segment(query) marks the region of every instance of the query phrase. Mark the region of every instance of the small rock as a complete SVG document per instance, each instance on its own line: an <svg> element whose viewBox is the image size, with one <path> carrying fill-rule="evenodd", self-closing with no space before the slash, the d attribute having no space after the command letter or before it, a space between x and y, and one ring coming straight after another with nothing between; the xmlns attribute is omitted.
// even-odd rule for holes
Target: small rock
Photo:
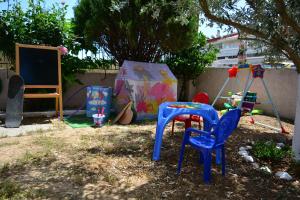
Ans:
<svg viewBox="0 0 300 200"><path fill-rule="evenodd" d="M238 154L242 156L248 156L248 152L245 150L241 151L239 151Z"/></svg>
<svg viewBox="0 0 300 200"><path fill-rule="evenodd" d="M252 146L249 146L249 145L245 147L247 151L248 150L251 150L252 148Z"/></svg>
<svg viewBox="0 0 300 200"><path fill-rule="evenodd" d="M271 174L272 172L270 168L266 166L262 166L264 167L260 167L260 171L261 169L264 173Z"/></svg>
<svg viewBox="0 0 300 200"><path fill-rule="evenodd" d="M226 195L227 198L230 198L233 193L234 192L227 192Z"/></svg>
<svg viewBox="0 0 300 200"><path fill-rule="evenodd" d="M300 184L298 180L295 181L291 184L296 187L299 187Z"/></svg>
<svg viewBox="0 0 300 200"><path fill-rule="evenodd" d="M174 191L172 190L168 190L170 191L166 191L162 192L162 196L163 198L167 198L169 194L170 195L174 193Z"/></svg>
<svg viewBox="0 0 300 200"><path fill-rule="evenodd" d="M254 161L253 157L248 155L247 155L243 156L243 157L245 161L253 163Z"/></svg>
<svg viewBox="0 0 300 200"><path fill-rule="evenodd" d="M281 179L289 181L293 179L292 178L287 172L280 172L280 171L276 173L275 176Z"/></svg>
<svg viewBox="0 0 300 200"><path fill-rule="evenodd" d="M167 198L168 194L167 196L167 193L163 192L162 194L162 198Z"/></svg>
<svg viewBox="0 0 300 200"><path fill-rule="evenodd" d="M245 151L248 150L244 147L241 147L240 146L239 151Z"/></svg>
<svg viewBox="0 0 300 200"><path fill-rule="evenodd" d="M266 145L271 145L273 143L270 141L265 142Z"/></svg>
<svg viewBox="0 0 300 200"><path fill-rule="evenodd" d="M254 144L254 141L250 139L247 139L246 143L247 141L247 144L253 145L251 144Z"/></svg>
<svg viewBox="0 0 300 200"><path fill-rule="evenodd" d="M277 147L281 147L281 148L285 146L285 144L283 143L277 143L276 145Z"/></svg>
<svg viewBox="0 0 300 200"><path fill-rule="evenodd" d="M254 169L258 169L259 168L259 164L255 162L253 163L252 164L252 165Z"/></svg>

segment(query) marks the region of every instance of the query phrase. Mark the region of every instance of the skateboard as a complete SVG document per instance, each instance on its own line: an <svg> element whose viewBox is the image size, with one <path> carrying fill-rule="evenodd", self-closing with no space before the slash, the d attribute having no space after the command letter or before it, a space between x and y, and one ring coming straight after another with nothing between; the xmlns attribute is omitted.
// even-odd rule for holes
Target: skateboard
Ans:
<svg viewBox="0 0 300 200"><path fill-rule="evenodd" d="M13 75L9 80L8 91L5 120L5 127L8 128L18 128L20 125L23 118L22 114L23 112L23 103L24 97L23 99L24 93L24 81L22 77L17 75Z"/></svg>

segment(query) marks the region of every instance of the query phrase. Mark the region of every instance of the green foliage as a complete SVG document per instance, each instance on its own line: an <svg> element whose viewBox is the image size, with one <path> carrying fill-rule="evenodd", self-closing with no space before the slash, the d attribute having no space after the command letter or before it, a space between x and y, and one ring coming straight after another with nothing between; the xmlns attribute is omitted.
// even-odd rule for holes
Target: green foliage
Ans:
<svg viewBox="0 0 300 200"><path fill-rule="evenodd" d="M263 160L272 161L279 161L288 156L291 156L291 149L289 146L285 145L285 146L281 148L277 148L276 145L276 143L272 141L265 142L261 141L257 141L253 146L253 148L252 150L255 157Z"/></svg>
<svg viewBox="0 0 300 200"><path fill-rule="evenodd" d="M189 48L183 50L177 53L172 53L166 58L166 62L175 76L183 82L181 92L180 90L180 95L179 100L186 100L185 90L184 88L188 80L193 80L197 78L205 69L208 66L216 59L216 55L218 50L212 46L206 44L206 38L203 33L199 33L193 45Z"/></svg>
<svg viewBox="0 0 300 200"><path fill-rule="evenodd" d="M69 34L68 30L64 26L65 21L66 7L62 7L53 5L51 9L48 10L43 8L44 0L28 0L28 9L24 11L21 6L19 2L15 3L10 10L0 12L0 50L9 58L14 62L15 56L15 43L32 44L44 44L54 46L58 46L64 44L68 39Z"/></svg>
<svg viewBox="0 0 300 200"><path fill-rule="evenodd" d="M103 67L103 63L97 63L90 58L81 59L71 54L78 54L81 48L80 44L74 42L73 24L65 19L66 11L67 6L62 6L55 4L49 9L44 8L44 0L28 0L28 9L24 10L21 6L20 2L17 1L10 10L0 12L0 51L14 63L15 57L15 43L32 44L40 44L54 46L65 45L69 51L69 55L63 56L62 59L62 77L63 87L65 87L75 83L80 83L76 76L77 73L82 73L86 69ZM107 68L106 64L105 68Z"/></svg>
<svg viewBox="0 0 300 200"><path fill-rule="evenodd" d="M16 196L16 194L20 193L21 189L19 185L11 181L7 180L8 181L5 181L1 183L0 184L0 199L10 199Z"/></svg>
<svg viewBox="0 0 300 200"><path fill-rule="evenodd" d="M52 6L50 9L45 9L43 5L45 0L28 0L28 9L24 10L21 6L20 2L17 1L10 10L0 12L0 51L13 63L15 59L15 43L32 44L39 44L53 46L65 45L71 50L77 46L72 44L72 42L74 36L72 33L71 24L65 20L66 6L62 7L57 4ZM72 56L64 56L62 59L62 80L64 85L70 84L76 81L75 73L79 72L78 67L69 64L69 58Z"/></svg>
<svg viewBox="0 0 300 200"><path fill-rule="evenodd" d="M215 22L221 26L226 25L226 29L229 31L236 31L238 30L243 38L250 40L256 39L265 44L268 49L267 54L278 55L278 53L293 61L297 67L298 73L300 73L300 42L299 38L300 34L300 0L284 0L280 1L276 0L271 0L267 1L263 0L248 1L240 0L231 1L227 0L216 0L212 1L208 0L198 0L199 4L205 16L211 20L211 22Z"/></svg>
<svg viewBox="0 0 300 200"><path fill-rule="evenodd" d="M165 52L174 51L190 46L194 40L198 27L198 14L193 15L189 15L185 18L179 18L180 14L176 8L176 1L172 0L165 1L159 0L154 1L150 0L131 0L127 1L117 0L82 0L75 9L74 29L76 34L80 36L78 40L86 49L95 50L97 43L110 55L111 55L121 64L124 59L140 61L159 61L161 57ZM193 0L188 0L187 3L196 2ZM157 3L154 6L153 2Z"/></svg>

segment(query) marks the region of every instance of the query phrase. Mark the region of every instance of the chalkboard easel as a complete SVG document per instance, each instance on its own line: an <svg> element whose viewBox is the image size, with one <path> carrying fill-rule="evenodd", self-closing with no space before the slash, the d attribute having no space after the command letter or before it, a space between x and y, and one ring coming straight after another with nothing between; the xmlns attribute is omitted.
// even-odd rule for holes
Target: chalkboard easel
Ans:
<svg viewBox="0 0 300 200"><path fill-rule="evenodd" d="M61 70L61 53L58 47L36 45L20 44L16 43L16 73L21 76L24 80L25 86L25 93L27 89L55 89L55 93L40 93L36 94L24 93L24 98L56 98L55 106L57 115L59 110L61 121L63 118L63 112L62 93Z"/></svg>

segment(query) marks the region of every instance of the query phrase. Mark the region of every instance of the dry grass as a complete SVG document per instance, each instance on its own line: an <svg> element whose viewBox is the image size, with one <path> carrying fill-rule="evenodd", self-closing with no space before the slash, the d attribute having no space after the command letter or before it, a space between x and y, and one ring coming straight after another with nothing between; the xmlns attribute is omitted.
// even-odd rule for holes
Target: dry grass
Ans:
<svg viewBox="0 0 300 200"><path fill-rule="evenodd" d="M268 163L273 170L285 168L295 179L290 182L281 181L273 176L266 175L254 169L242 160L237 154L238 149L241 145L245 145L252 141L271 139L275 141L282 141L290 145L290 136L276 134L272 131L254 126L250 128L244 118L239 127L232 136L227 143L227 175L222 177L219 167L213 165L213 179L211 185L205 185L202 180L202 168L197 161L198 155L194 150L187 148L182 174L176 176L176 167L183 128L181 124L177 124L175 135L169 135L170 126L167 127L160 161L156 162L151 161L155 130L155 122L145 122L128 126L111 125L100 128L68 129L57 123L59 129L44 131L26 136L0 139L0 158L1 162L0 177L0 199L146 199L282 199L293 199L300 198L299 182L292 167L294 165L289 158L280 163L275 165ZM260 117L265 121L274 122L274 118ZM293 130L293 125L286 123L289 130Z"/></svg>

